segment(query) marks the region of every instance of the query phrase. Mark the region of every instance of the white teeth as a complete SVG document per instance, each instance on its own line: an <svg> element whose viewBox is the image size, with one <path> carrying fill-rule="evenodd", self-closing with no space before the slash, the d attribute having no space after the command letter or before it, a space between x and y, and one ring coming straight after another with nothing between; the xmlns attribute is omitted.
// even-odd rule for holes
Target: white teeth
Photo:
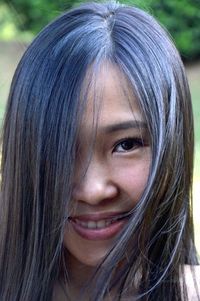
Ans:
<svg viewBox="0 0 200 301"><path fill-rule="evenodd" d="M112 220L102 220L95 222L97 221L91 221L87 222L85 221L81 221L77 219L76 218L76 223L84 228L93 229L101 229L109 226L112 222Z"/></svg>
<svg viewBox="0 0 200 301"><path fill-rule="evenodd" d="M89 221L87 224L86 222L87 228L92 229L96 229L97 224L96 223L95 221Z"/></svg>
<svg viewBox="0 0 200 301"><path fill-rule="evenodd" d="M103 228L105 228L106 224L105 220L100 220L102 221L98 221L96 224L96 225L98 229Z"/></svg>

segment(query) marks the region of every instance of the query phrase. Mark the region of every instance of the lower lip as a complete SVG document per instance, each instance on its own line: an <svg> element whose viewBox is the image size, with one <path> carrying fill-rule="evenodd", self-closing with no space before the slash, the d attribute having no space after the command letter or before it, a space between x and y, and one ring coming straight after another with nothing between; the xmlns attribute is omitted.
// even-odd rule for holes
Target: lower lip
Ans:
<svg viewBox="0 0 200 301"><path fill-rule="evenodd" d="M104 228L100 229L91 229L85 228L80 225L76 223L72 220L70 220L70 223L77 234L78 234L83 238L89 240L104 240L109 239L113 237L120 232L127 220L127 218L125 218L123 219L115 222Z"/></svg>

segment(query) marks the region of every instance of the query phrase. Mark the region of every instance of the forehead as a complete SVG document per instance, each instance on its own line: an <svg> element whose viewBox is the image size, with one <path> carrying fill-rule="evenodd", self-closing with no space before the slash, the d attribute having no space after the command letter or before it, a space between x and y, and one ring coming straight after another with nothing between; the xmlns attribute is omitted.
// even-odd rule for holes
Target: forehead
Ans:
<svg viewBox="0 0 200 301"><path fill-rule="evenodd" d="M83 125L87 124L91 127L91 121L94 125L98 121L98 127L105 126L110 123L118 122L122 122L126 120L126 119L141 120L142 117L138 102L134 94L133 90L123 74L117 67L111 64L106 64L101 66L95 78L92 75L92 81L90 81L90 75L88 76L89 80L89 85L86 84L87 87L86 104L83 116ZM89 74L93 71L89 70Z"/></svg>

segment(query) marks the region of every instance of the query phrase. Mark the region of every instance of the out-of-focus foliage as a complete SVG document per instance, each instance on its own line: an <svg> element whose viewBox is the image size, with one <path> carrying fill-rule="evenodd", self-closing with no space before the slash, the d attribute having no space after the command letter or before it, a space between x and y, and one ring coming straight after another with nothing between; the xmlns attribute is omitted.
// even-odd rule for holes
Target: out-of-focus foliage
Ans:
<svg viewBox="0 0 200 301"><path fill-rule="evenodd" d="M150 6L154 15L168 30L171 34L174 40L177 47L180 51L182 55L185 60L189 60L197 58L200 58L200 0L152 0Z"/></svg>
<svg viewBox="0 0 200 301"><path fill-rule="evenodd" d="M17 30L15 25L13 22L11 13L10 13L5 5L0 5L0 29L1 27L0 34L0 38L6 40L12 39L17 33Z"/></svg>
<svg viewBox="0 0 200 301"><path fill-rule="evenodd" d="M70 9L68 8L72 7L74 1L62 0L48 1L50 0L0 0L0 2L6 3L9 8L15 16L15 22L18 28L23 31L31 31L36 34L43 27L53 19L65 10Z"/></svg>
<svg viewBox="0 0 200 301"><path fill-rule="evenodd" d="M0 0L0 40L7 41L11 41L15 40L23 42L28 43L32 41L34 37L34 33L26 30L21 32L17 25L16 18L16 14L14 10L9 9L7 5Z"/></svg>
<svg viewBox="0 0 200 301"><path fill-rule="evenodd" d="M196 58L200 58L200 0L123 0L119 2L138 6L146 10L156 17L169 31L182 55L183 59L187 60L191 60ZM84 1L78 0L51 0L53 1L45 0L0 0L0 3L7 3L8 7L13 11L15 16L14 20L20 30L26 30L36 33L50 21L64 11Z"/></svg>

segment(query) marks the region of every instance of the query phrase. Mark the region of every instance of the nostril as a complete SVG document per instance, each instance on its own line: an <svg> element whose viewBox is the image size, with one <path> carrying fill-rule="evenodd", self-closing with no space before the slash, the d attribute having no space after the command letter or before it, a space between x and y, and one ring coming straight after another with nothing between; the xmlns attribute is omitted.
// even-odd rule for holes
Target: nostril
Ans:
<svg viewBox="0 0 200 301"><path fill-rule="evenodd" d="M93 183L87 182L82 181L81 183L75 185L74 189L73 190L73 200L78 201L84 202L93 205L95 205L100 203L103 204L111 201L114 200L119 193L117 185L113 183L103 182L97 181L93 181Z"/></svg>

